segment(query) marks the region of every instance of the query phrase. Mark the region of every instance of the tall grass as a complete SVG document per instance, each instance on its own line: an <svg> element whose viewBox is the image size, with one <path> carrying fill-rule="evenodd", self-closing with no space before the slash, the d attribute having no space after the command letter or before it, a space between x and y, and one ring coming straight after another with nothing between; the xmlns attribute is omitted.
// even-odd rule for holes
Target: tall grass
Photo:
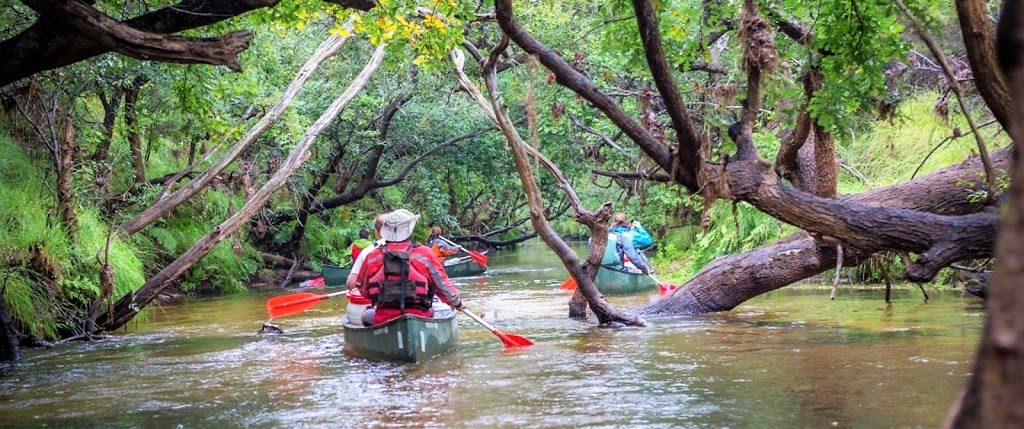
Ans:
<svg viewBox="0 0 1024 429"><path fill-rule="evenodd" d="M838 191L842 194L858 193L871 188L909 181L914 170L921 166L917 178L937 169L961 162L977 151L977 145L963 116L958 109L954 109L955 102L950 103L949 121L944 121L935 114L934 107L938 94L933 92L926 92L902 102L892 120L873 122L871 126L861 131L851 131L849 135L838 136L837 156L853 167L869 180L866 184L848 171L840 170ZM1008 145L1010 141L1006 134L999 131L997 123L982 129L982 133L990 150ZM925 161L925 156L958 128L964 136L945 143ZM987 122L990 118L986 111L975 111L971 113L979 124Z"/></svg>
<svg viewBox="0 0 1024 429"><path fill-rule="evenodd" d="M0 255L3 259L0 283L13 316L23 332L45 338L56 338L61 330L71 329L70 320L80 316L99 292L99 274L109 226L100 221L96 210L88 207L78 207L78 234L73 240L57 222L53 189L46 186L54 181L52 175L46 175L46 166L31 160L8 136L0 135L0 181ZM137 255L139 251L134 244L115 238L110 245L110 262L115 273L115 297L137 289L145 279L142 261ZM55 289L48 288L44 273L34 272L28 262L34 256L56 272Z"/></svg>

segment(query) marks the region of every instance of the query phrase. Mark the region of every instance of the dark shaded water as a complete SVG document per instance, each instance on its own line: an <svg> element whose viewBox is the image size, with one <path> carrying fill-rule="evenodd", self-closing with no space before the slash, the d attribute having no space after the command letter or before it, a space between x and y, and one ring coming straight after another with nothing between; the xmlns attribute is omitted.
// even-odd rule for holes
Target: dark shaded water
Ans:
<svg viewBox="0 0 1024 429"><path fill-rule="evenodd" d="M462 318L459 352L418 366L369 362L342 354L344 300L327 301L308 313L275 321L287 334L264 337L255 334L265 319L265 296L255 294L194 301L157 310L131 332L110 340L29 351L27 359L0 376L0 426L301 426L498 426L805 427L937 427L967 376L984 315L977 299L932 290L933 300L925 305L918 292L898 291L891 307L882 302L881 292L858 292L842 289L836 301L827 300L828 290L782 291L761 297L725 314L653 319L649 328L604 329L564 318L566 296L555 289L566 276L557 259L541 245L533 242L514 252L492 255L489 276L458 280L468 303L502 329L531 337L538 345L526 350L505 353L493 335ZM634 307L655 297L635 296L612 299L615 305Z"/></svg>

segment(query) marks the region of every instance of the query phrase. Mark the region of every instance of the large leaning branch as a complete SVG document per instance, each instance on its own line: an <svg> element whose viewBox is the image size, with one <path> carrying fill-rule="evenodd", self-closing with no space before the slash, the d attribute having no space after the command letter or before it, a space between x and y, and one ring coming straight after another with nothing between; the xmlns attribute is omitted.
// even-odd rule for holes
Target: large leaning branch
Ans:
<svg viewBox="0 0 1024 429"><path fill-rule="evenodd" d="M995 40L995 34L988 8L989 1L984 0L956 0L955 4L963 37L964 47L968 57L973 76L973 82L995 118L999 121L1004 129L1010 130L1013 110L1013 103L1010 97L1005 77L997 63Z"/></svg>
<svg viewBox="0 0 1024 429"><path fill-rule="evenodd" d="M664 55L661 45L660 31L655 10L650 0L634 0L633 5L647 62L655 84L664 102L674 130L678 139L677 158L680 167L678 173L684 182L697 183L702 160L702 151L707 145L705 136L698 132L690 116Z"/></svg>
<svg viewBox="0 0 1024 429"><path fill-rule="evenodd" d="M669 296L636 310L640 314L671 314L727 311L754 297L835 268L836 264L835 247L822 245L807 233L801 232L745 252L722 257L711 262ZM984 202L970 202L971 183L978 181L983 168L977 157L963 163L948 167L914 180L841 198L840 200L861 205L907 209L951 216L975 213L985 208ZM1010 151L1003 149L992 153L995 167L1004 172L1010 165ZM881 249L863 249L855 255L847 252L843 266L853 266L861 262L857 256Z"/></svg>
<svg viewBox="0 0 1024 429"><path fill-rule="evenodd" d="M330 35L316 50L299 70L295 77L285 90L274 107L267 112L246 134L233 145L205 172L177 191L162 198L158 202L124 223L120 227L124 235L132 235L158 219L164 216L207 186L260 136L276 122L294 99L302 87L324 60L335 54L348 39L348 36Z"/></svg>
<svg viewBox="0 0 1024 429"><path fill-rule="evenodd" d="M348 105L368 82L383 60L385 45L378 46L371 58L349 86L322 114L310 127L277 172L245 204L237 213L223 222L198 241L187 251L152 277L136 292L127 294L116 302L112 310L96 322L103 330L114 330L124 325L146 306L164 289L189 269L215 246L247 223L264 205L275 191L285 184L287 180L310 156L310 148L322 130L332 122L344 107Z"/></svg>
<svg viewBox="0 0 1024 429"><path fill-rule="evenodd" d="M620 312L611 306L598 291L594 281L603 256L607 238L607 224L611 214L611 203L606 203L598 210L592 212L584 208L577 194L556 165L522 139L509 116L501 96L497 81L496 56L508 46L508 39L504 38L489 58L481 62L490 102L490 110L486 104L481 106L499 126L513 155L516 168L527 200L531 222L538 235L559 257L568 271L576 279L579 289L601 324L620 323L642 326L646 323L639 317ZM531 156L538 160L555 179L576 212L577 219L590 228L592 239L585 265L575 253L558 235L545 217L543 201L529 162ZM452 50L452 57L460 82L470 82L463 71L464 57L460 50ZM476 87L464 87L478 102L484 99L483 94L472 94Z"/></svg>
<svg viewBox="0 0 1024 429"><path fill-rule="evenodd" d="M620 107L617 103L604 93L585 76L575 69L555 52L526 32L515 19L512 12L511 0L495 0L496 18L503 31L518 45L530 54L536 55L542 64L554 73L558 83L571 89L588 101L601 111L665 171L672 172L674 162L670 149ZM676 170L679 181L692 191L697 191L699 187L697 181L688 179Z"/></svg>

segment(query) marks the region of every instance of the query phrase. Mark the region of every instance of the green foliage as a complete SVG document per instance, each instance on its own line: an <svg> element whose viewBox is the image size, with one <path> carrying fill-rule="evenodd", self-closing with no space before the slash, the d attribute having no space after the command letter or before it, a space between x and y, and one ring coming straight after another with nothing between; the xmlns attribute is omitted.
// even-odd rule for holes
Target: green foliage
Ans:
<svg viewBox="0 0 1024 429"><path fill-rule="evenodd" d="M697 235L691 246L687 250L687 255L692 261L690 268L691 275L695 274L708 263L717 258L731 254L752 249L782 236L786 231L780 222L747 204L734 204L718 200L710 209L711 225L706 233Z"/></svg>
<svg viewBox="0 0 1024 429"><path fill-rule="evenodd" d="M240 196L231 196L219 191L207 190L202 199L192 199L181 206L170 216L142 231L140 235L148 239L149 245L158 257L152 261L152 270L159 269L167 261L185 252L226 217L230 206L238 208L245 202ZM251 277L262 265L254 249L241 237L230 237L212 249L210 253L193 266L182 278L181 288L187 292L203 285L204 290L213 290L227 293L243 291ZM239 255L232 247L234 240L241 246Z"/></svg>
<svg viewBox="0 0 1024 429"><path fill-rule="evenodd" d="M59 331L71 328L69 314L81 313L99 293L99 274L109 229L94 208L78 207L78 235L73 240L62 228L55 225L56 219L50 211L54 204L52 190L42 187L48 182L41 166L31 160L4 133L0 134L0 184L0 253L6 262L0 277L0 284L6 284L5 294L13 316L19 323L24 332L45 338L56 338ZM110 262L115 274L115 298L138 288L145 280L143 264L139 256L143 252L135 243L122 241L114 236L110 248ZM32 271L29 261L34 253L59 274L55 290L49 290L41 279L42 273Z"/></svg>

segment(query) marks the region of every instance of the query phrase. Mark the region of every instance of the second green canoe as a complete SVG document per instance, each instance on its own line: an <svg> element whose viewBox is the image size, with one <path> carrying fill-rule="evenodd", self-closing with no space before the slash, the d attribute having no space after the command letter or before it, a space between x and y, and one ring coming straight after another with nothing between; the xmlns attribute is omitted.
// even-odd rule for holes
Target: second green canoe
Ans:
<svg viewBox="0 0 1024 429"><path fill-rule="evenodd" d="M325 282L327 287L339 286L343 286L346 284L347 278L353 267L351 263L349 265L342 267L328 264L324 264L322 271Z"/></svg>
<svg viewBox="0 0 1024 429"><path fill-rule="evenodd" d="M657 287L657 283L648 275L640 273L633 273L611 268L603 265L598 271L595 282L598 289L602 294L615 295L631 294L648 291Z"/></svg>
<svg viewBox="0 0 1024 429"><path fill-rule="evenodd" d="M444 261L444 269L449 278L466 277L481 275L487 270L487 267L478 264L469 257L465 257L457 258L452 258Z"/></svg>

